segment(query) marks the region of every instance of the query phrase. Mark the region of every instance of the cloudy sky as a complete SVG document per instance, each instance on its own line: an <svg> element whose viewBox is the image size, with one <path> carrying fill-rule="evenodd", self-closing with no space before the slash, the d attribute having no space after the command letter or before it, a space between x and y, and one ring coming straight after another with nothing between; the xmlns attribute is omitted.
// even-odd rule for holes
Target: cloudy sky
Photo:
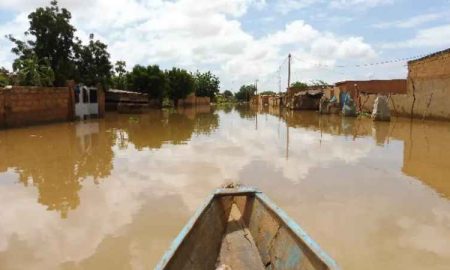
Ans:
<svg viewBox="0 0 450 270"><path fill-rule="evenodd" d="M258 80L261 91L285 89L287 82L287 54L292 53L292 80L324 80L330 83L347 79L381 79L406 77L405 60L383 65L354 66L419 56L450 47L450 28L450 0L421 1L417 0L176 0L59 0L60 5L71 10L78 37L86 40L90 32L107 43L113 60L126 60L128 69L137 64L158 64L164 68L176 66L191 70L212 71L220 77L223 89L237 90L240 85ZM0 0L0 66L10 67L15 55L10 54L11 43L2 36L10 33L20 37L27 28L27 14L36 7L46 5L50 0Z"/></svg>

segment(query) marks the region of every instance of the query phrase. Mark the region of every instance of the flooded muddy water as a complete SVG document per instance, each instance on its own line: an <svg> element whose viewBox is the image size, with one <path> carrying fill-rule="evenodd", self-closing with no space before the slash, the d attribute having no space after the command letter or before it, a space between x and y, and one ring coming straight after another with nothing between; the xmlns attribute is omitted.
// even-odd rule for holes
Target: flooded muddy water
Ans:
<svg viewBox="0 0 450 270"><path fill-rule="evenodd" d="M104 119L0 131L0 269L152 269L168 246L196 209L213 189L228 181L237 181L261 189L296 221L345 269L450 269L450 124L446 122L417 121L412 123L407 119L394 119L389 123L375 123L368 119L342 118L338 116L320 116L313 112L254 111L243 108L197 108L176 112L156 111L134 116L109 113Z"/></svg>

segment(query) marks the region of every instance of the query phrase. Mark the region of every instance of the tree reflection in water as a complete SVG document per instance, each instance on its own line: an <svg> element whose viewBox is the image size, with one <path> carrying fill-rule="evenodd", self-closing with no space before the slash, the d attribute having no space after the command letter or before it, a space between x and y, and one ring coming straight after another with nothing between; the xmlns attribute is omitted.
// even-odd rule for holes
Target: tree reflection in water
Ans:
<svg viewBox="0 0 450 270"><path fill-rule="evenodd" d="M112 134L105 132L105 124L101 122L77 123L70 123L4 131L2 135L2 142L0 146L0 152L4 153L8 158L0 160L0 172L12 167L19 175L19 181L25 186L31 185L37 187L39 194L38 202L46 206L50 210L58 211L62 218L66 218L69 211L74 209L81 203L78 194L82 186L81 182L89 177L97 184L100 179L109 175L112 167L113 152L111 148L113 140Z"/></svg>
<svg viewBox="0 0 450 270"><path fill-rule="evenodd" d="M116 134L120 134L117 138L118 145L126 148L128 143L132 143L136 149L141 150L145 148L156 149L161 148L163 144L185 144L190 140L193 135L209 134L219 127L219 117L209 105L207 108L197 107L181 109L175 111L163 110L153 110L147 113L138 116L122 115L116 114L108 117L113 120Z"/></svg>
<svg viewBox="0 0 450 270"><path fill-rule="evenodd" d="M163 144L186 144L193 135L209 134L219 126L219 117L209 106L205 108L193 108L174 112L157 110L141 115L128 115L110 114L103 120L95 120L78 123L68 123L3 131L0 135L0 151L5 158L0 159L0 173L12 168L19 174L19 181L25 186L35 186L39 193L38 202L46 206L49 211L59 211L61 218L67 218L69 211L77 208L80 203L79 193L82 188L83 181L92 180L95 184L99 184L101 180L109 176L113 167L113 146L117 145L121 149L128 149L130 142L138 151L145 148L156 149L161 148Z"/></svg>

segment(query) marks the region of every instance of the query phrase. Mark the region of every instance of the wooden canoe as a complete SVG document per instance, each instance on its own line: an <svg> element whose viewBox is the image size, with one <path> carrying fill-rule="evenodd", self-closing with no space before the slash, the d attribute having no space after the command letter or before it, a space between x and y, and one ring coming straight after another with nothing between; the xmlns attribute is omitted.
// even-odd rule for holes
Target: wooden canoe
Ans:
<svg viewBox="0 0 450 270"><path fill-rule="evenodd" d="M242 269L285 270L297 269L302 270L319 270L338 269L336 263L306 234L302 228L289 218L285 212L278 207L267 197L261 192L251 188L241 187L229 189L219 189L213 193L182 230L169 249L156 267L156 270L238 270Z"/></svg>

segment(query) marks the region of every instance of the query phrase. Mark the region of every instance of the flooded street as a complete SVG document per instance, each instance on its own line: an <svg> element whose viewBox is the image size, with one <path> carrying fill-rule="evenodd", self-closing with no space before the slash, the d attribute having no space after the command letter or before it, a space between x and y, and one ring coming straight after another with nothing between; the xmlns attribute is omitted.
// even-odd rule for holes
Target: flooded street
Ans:
<svg viewBox="0 0 450 270"><path fill-rule="evenodd" d="M110 113L103 119L0 131L0 269L152 269L177 234L209 193L226 182L235 181L261 189L296 221L345 269L450 269L450 126L447 122L417 121L413 123L406 119L394 119L389 123L374 123L370 119L342 118L338 116L321 116L314 112L284 112L264 110L258 113L244 108L229 108L215 109L207 107L174 112L156 111L134 116Z"/></svg>

